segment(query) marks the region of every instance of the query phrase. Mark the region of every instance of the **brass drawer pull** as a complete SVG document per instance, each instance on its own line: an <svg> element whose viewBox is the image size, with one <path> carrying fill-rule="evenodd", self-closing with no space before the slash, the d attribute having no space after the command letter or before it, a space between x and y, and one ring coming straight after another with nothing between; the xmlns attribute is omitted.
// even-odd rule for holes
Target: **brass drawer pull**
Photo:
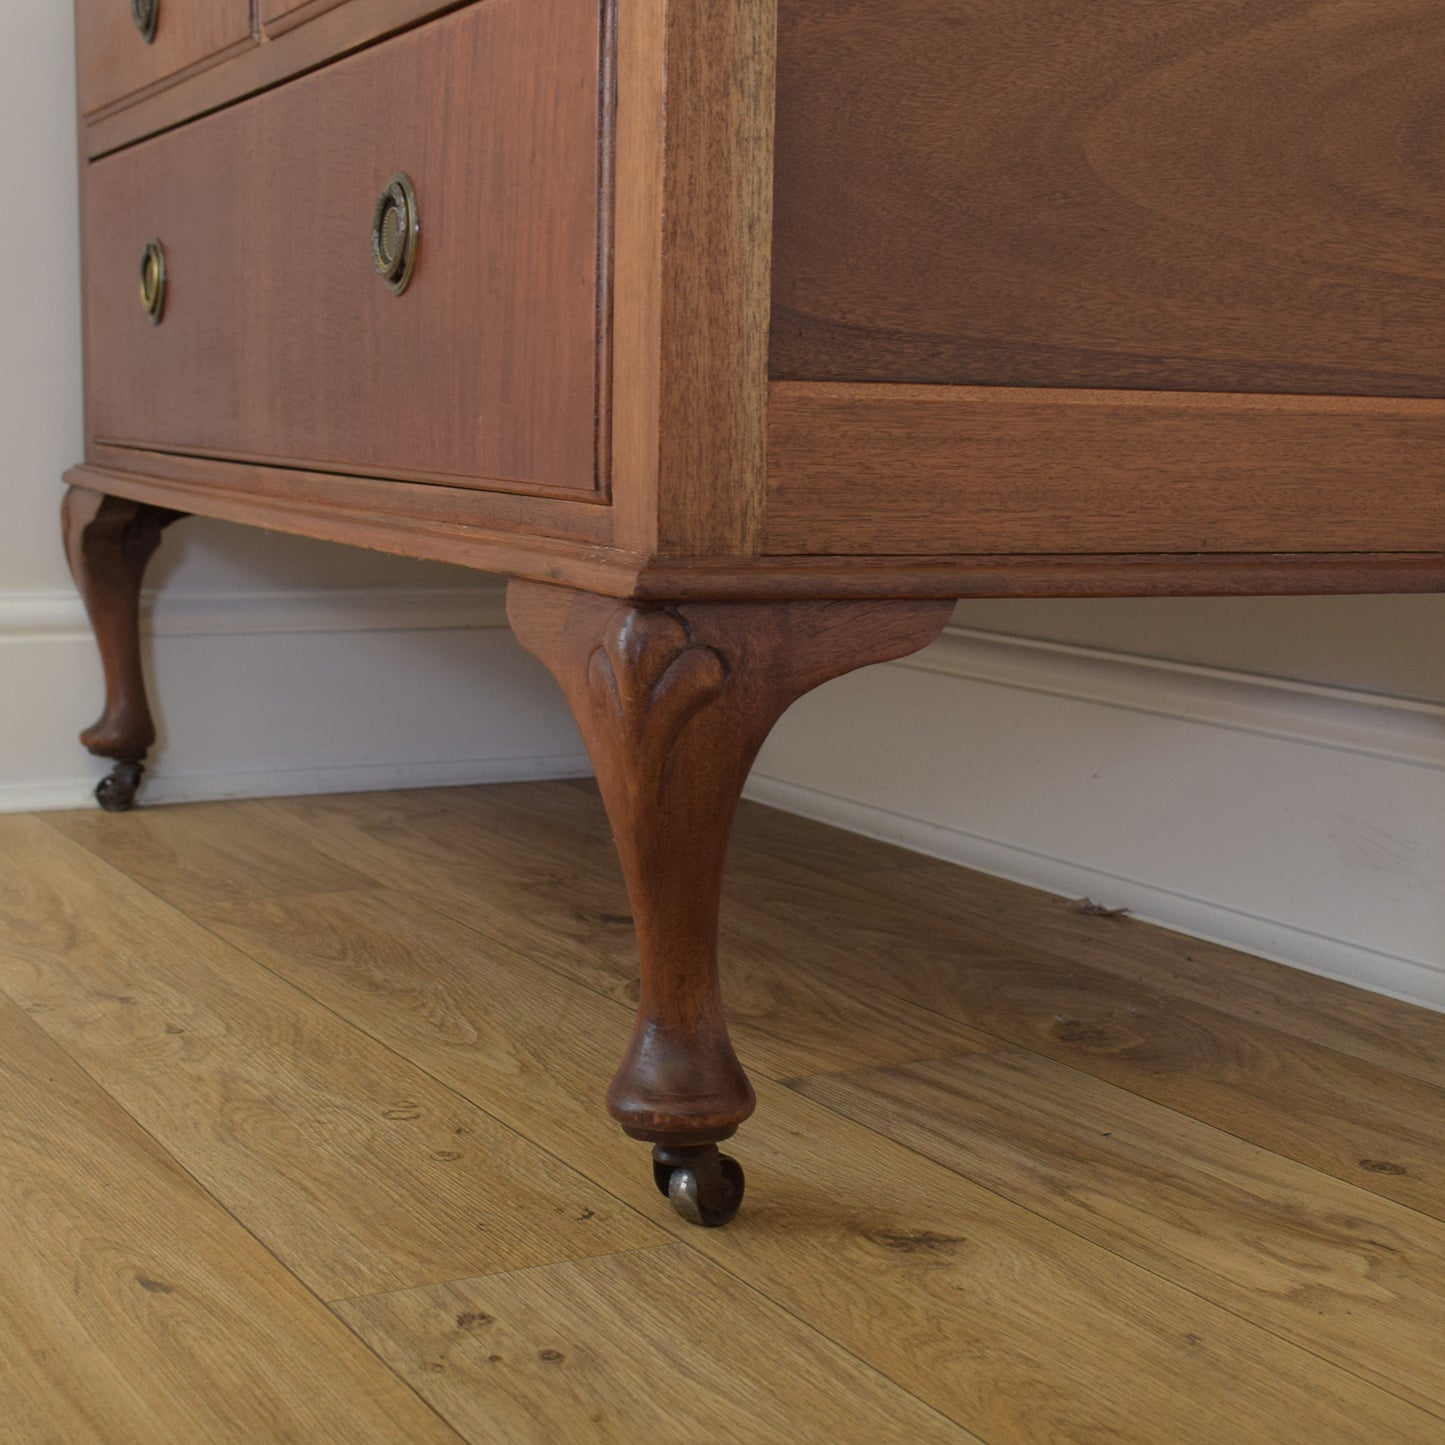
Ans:
<svg viewBox="0 0 1445 1445"><path fill-rule="evenodd" d="M164 309L167 277L165 253L162 244L157 238L147 243L142 256L140 271L140 293L142 305L154 325L160 323Z"/></svg>
<svg viewBox="0 0 1445 1445"><path fill-rule="evenodd" d="M419 219L416 196L410 176L398 172L377 201L372 232L372 255L375 269L395 295L401 295L409 285L415 264L419 237Z"/></svg>
<svg viewBox="0 0 1445 1445"><path fill-rule="evenodd" d="M148 44L154 41L159 16L160 0L131 0L131 8L133 20L143 39Z"/></svg>

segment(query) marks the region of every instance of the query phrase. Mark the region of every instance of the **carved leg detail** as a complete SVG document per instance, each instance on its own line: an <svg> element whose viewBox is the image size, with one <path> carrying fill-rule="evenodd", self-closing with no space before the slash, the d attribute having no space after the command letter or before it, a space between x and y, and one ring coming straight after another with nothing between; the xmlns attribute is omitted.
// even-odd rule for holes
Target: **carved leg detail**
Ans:
<svg viewBox="0 0 1445 1445"><path fill-rule="evenodd" d="M92 754L117 761L115 769L95 790L98 801L107 811L123 811L133 805L155 730L146 696L140 653L139 600L145 567L158 546L162 529L185 514L73 487L67 493L62 506L63 531L69 566L84 600L101 655L107 700L101 718L79 738Z"/></svg>
<svg viewBox="0 0 1445 1445"><path fill-rule="evenodd" d="M609 1110L629 1135L654 1144L657 1181L684 1216L706 1224L726 1222L742 1196L741 1170L711 1147L730 1136L754 1108L754 1095L729 1041L718 981L718 913L726 848L738 797L757 752L781 712L806 691L852 669L912 653L937 637L951 612L951 602L836 601L631 603L543 584L514 581L509 591L509 614L518 638L550 668L563 687L583 735L609 812L635 917L641 964L641 994L632 1044L608 1093Z"/></svg>

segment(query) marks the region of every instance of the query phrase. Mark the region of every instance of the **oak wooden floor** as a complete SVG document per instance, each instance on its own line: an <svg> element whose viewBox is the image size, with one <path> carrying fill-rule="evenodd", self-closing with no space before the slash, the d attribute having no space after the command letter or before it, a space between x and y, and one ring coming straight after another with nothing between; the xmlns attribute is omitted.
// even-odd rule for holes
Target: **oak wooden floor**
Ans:
<svg viewBox="0 0 1445 1445"><path fill-rule="evenodd" d="M1066 902L752 806L738 827L725 921L727 986L739 1051L758 1087L759 1110L735 1146L749 1173L749 1202L728 1230L692 1230L654 1193L644 1149L618 1136L598 1102L626 1038L635 986L627 909L599 802L586 784L545 784L0 818L0 1438L29 1445L489 1441L1149 1442L1153 1445L1445 1442L1445 1017Z"/></svg>

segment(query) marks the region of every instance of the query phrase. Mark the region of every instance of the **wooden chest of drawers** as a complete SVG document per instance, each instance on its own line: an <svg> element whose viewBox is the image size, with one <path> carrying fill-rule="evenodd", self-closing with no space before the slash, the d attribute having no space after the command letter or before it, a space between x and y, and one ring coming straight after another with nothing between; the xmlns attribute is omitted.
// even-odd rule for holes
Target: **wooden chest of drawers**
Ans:
<svg viewBox="0 0 1445 1445"><path fill-rule="evenodd" d="M581 725L611 814L636 916L643 972L638 1027L608 1101L627 1133L652 1143L658 1184L688 1218L723 1223L741 1199L741 1171L717 1152L754 1102L727 1038L716 972L717 901L732 810L757 747L790 701L831 676L926 645L959 597L1441 590L1445 580L1445 127L1437 101L1445 12L1424 0L1100 0L471 0L78 0L87 345L87 459L69 474L65 540L102 649L108 705L83 741L117 763L100 800L129 807L152 739L136 642L139 585L163 526L194 512L508 573L516 632L555 671Z"/></svg>

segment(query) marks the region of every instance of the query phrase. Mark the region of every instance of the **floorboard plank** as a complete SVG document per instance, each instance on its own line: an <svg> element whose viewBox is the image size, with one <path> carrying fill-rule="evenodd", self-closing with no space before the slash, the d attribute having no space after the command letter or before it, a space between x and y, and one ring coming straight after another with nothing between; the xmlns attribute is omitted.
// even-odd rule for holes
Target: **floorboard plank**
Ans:
<svg viewBox="0 0 1445 1445"><path fill-rule="evenodd" d="M540 1150L121 876L36 818L0 818L0 986L317 1293L329 1297L403 1287L657 1243L655 1228Z"/></svg>
<svg viewBox="0 0 1445 1445"><path fill-rule="evenodd" d="M1319 1173L1048 1060L1021 1053L975 1056L801 1080L798 1091L1046 1217L1441 1416L1445 1426L1445 1224Z"/></svg>
<svg viewBox="0 0 1445 1445"><path fill-rule="evenodd" d="M523 948L582 983L632 1005L637 995L637 955L630 914L610 834L567 789L467 789L473 806L463 809L448 794L432 792L338 796L238 804L212 819L212 831L235 830L251 849L264 852L256 836L264 825L277 830L270 852L311 858L322 851L387 886L406 889L489 938ZM777 949L770 925L745 909L731 908L723 930L724 984L734 1041L746 1065L774 1077L839 1070L996 1046L975 1031L862 981L843 982L826 969L813 967L808 948ZM106 857L163 896L172 896L163 856L136 858L118 829ZM211 860L192 852L190 873L213 866L218 881L210 903L196 908L197 916L209 918L227 891L225 877L241 846L226 845ZM241 898L256 898L259 890L246 887Z"/></svg>
<svg viewBox="0 0 1445 1445"><path fill-rule="evenodd" d="M743 803L735 829L735 855L763 870L779 869L806 882L808 872L844 882L917 914L932 916L1006 946L1083 963L1117 976L1445 1088L1445 1014L1127 917L1102 917L1079 912L1071 900L753 803Z"/></svg>
<svg viewBox="0 0 1445 1445"><path fill-rule="evenodd" d="M0 999L0 1439L19 1445L152 1445L170 1441L360 1445L456 1441L458 1437L404 1386L11 1003Z"/></svg>
<svg viewBox="0 0 1445 1445"><path fill-rule="evenodd" d="M548 1445L561 1441L690 1445L707 1439L745 1442L866 1441L881 1445L962 1445L979 1439L934 1412L721 1270L679 1245L338 1303L334 1309L469 1441Z"/></svg>
<svg viewBox="0 0 1445 1445"><path fill-rule="evenodd" d="M1025 1047L1381 1195L1445 1219L1445 1090L1387 1067L1194 1002L1144 980L1135 981L1068 958L1007 942L870 890L860 859L853 880L792 867L776 848L763 857L746 840L733 851L726 917L736 932L757 942L746 951L753 978L825 979L829 997L865 1001L847 1042L867 1054L867 1013L881 993L966 1028L971 1051ZM500 940L506 924L489 916L492 882L479 903L472 861L490 850L488 869L501 868L507 853L526 871L529 914L575 906L611 849L604 815L595 795L564 783L439 791L416 798L311 800L253 805L268 815L304 820L300 841L356 859L356 867L386 866L422 896ZM769 1040L784 1039L798 994L766 987ZM589 956L586 941L557 928L547 935L548 957L560 968ZM890 1047L907 1058L940 1057L960 1050L922 1051L937 1039L937 1025L910 1039L905 1033ZM826 1045L837 1017L822 1009L801 1027ZM785 1045L764 1054L760 1070L777 1079L790 1055ZM428 849L469 859L461 874L426 859ZM737 1033L749 1063L757 1061L757 1041L744 1020ZM579 961L574 976L586 976L593 963ZM798 1073L841 1072L819 1066ZM542 946L533 934L511 935Z"/></svg>
<svg viewBox="0 0 1445 1445"><path fill-rule="evenodd" d="M1011 1202L779 1085L759 1081L760 1108L737 1144L751 1180L750 1202L726 1231L696 1230L674 1218L655 1196L643 1150L622 1140L599 1144L599 1094L616 1060L615 1038L631 1012L496 941L478 959L477 934L415 900L373 891L240 908L217 926L240 947L641 1210L649 1210L664 1229L992 1445L1079 1439L1199 1445L1238 1442L1438 1441L1440 1421Z"/></svg>
<svg viewBox="0 0 1445 1445"><path fill-rule="evenodd" d="M272 830L252 824L229 802L213 802L134 810L123 815L93 810L45 813L45 823L140 882L164 882L164 891L154 890L183 912L198 911L222 898L234 901L361 889L372 885L374 878L319 850L294 846L278 851Z"/></svg>

